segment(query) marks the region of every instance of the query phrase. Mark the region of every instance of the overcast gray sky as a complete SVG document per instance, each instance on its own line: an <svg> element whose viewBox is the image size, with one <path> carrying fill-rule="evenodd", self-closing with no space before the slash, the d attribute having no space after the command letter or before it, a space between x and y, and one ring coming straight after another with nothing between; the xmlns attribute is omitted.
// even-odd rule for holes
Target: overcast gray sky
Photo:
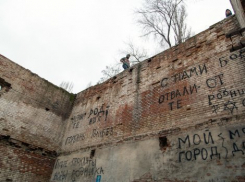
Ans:
<svg viewBox="0 0 245 182"><path fill-rule="evenodd" d="M142 33L140 29L137 25L134 10L140 7L144 0L0 0L0 53L6 57L55 84L58 85L63 81L70 81L74 83L73 93L77 93L85 89L88 83L96 84L102 75L101 71L108 65L113 64L125 55L120 54L119 50L123 50L128 39L134 42L139 46L144 47L148 50L150 56L161 50L153 40L140 37ZM196 34L206 29L211 25L225 18L225 11L227 8L232 10L229 0L187 0L188 24Z"/></svg>

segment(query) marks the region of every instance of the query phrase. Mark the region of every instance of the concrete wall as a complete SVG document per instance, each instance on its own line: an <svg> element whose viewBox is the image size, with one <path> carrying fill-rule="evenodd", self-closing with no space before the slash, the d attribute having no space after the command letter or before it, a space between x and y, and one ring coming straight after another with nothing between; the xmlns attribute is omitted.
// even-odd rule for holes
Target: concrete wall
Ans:
<svg viewBox="0 0 245 182"><path fill-rule="evenodd" d="M244 0L230 0L231 3L234 10L236 14L236 16L240 25L240 28L244 28L245 26L245 15L244 10L245 12L245 4Z"/></svg>
<svg viewBox="0 0 245 182"><path fill-rule="evenodd" d="M62 144L62 153L57 159L51 179L52 182L61 181L104 181L108 182L145 181L226 181L245 181L244 145L245 133L244 125L245 105L245 64L244 60L245 49L241 49L231 53L230 50L231 46L239 42L240 36L235 37L232 42L224 36L232 30L239 28L236 18L232 16L212 26L207 30L190 39L184 43L163 52L123 72L104 83L90 88L78 94L71 115L67 121L67 125Z"/></svg>
<svg viewBox="0 0 245 182"><path fill-rule="evenodd" d="M57 154L60 150L60 144L66 124L65 119L69 116L72 106L74 98L74 95L70 94L18 65L1 55L0 56L0 134L0 149L1 153L0 158L0 181L42 181L49 181L52 170Z"/></svg>
<svg viewBox="0 0 245 182"><path fill-rule="evenodd" d="M238 124L233 126L221 126L214 128L208 127L202 130L193 128L184 134L177 135L167 134L167 145L164 147L159 147L159 137L148 137L141 141L132 140L117 144L96 148L95 157L90 158L90 151L77 151L70 154L59 157L54 170L56 171L51 181L96 181L99 175L102 181L115 181L119 182L132 181L136 182L149 181L167 182L170 181L225 181L244 181L244 149L242 146L244 145L245 127ZM216 123L222 124L221 120Z"/></svg>

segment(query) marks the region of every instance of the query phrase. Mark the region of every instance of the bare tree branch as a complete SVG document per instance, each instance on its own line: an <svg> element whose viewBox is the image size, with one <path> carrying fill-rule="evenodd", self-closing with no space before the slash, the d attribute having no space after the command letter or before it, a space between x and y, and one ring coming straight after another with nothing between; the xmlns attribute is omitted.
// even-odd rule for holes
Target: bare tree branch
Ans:
<svg viewBox="0 0 245 182"><path fill-rule="evenodd" d="M103 70L102 71L103 76L102 76L98 82L98 83L102 83L102 82L106 81L106 80L111 78L117 74L120 73L121 69L121 64L113 64L115 65L105 66L107 67Z"/></svg>
<svg viewBox="0 0 245 182"><path fill-rule="evenodd" d="M62 81L62 82L59 86L64 89L68 91L68 92L72 92L74 84L71 82Z"/></svg>
<svg viewBox="0 0 245 182"><path fill-rule="evenodd" d="M185 7L183 4L184 0L145 0L143 7L135 12L141 17L138 21L139 25L141 26L144 33L143 36L153 35L155 39L159 41L161 45L167 44L170 48L173 44L172 41L175 40L175 44L178 44L186 40L190 32L191 31L187 31L187 27L185 22L187 15Z"/></svg>

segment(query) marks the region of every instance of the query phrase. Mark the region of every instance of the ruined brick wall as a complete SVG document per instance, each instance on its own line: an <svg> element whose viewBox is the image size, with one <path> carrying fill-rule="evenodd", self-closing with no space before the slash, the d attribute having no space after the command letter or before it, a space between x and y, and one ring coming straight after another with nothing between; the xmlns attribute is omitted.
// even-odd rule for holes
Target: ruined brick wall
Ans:
<svg viewBox="0 0 245 182"><path fill-rule="evenodd" d="M57 153L60 149L60 143L63 136L64 126L66 126L65 119L69 116L72 106L74 98L74 95L70 94L18 65L1 55L0 56L0 181L15 181L13 182L27 181L31 182L36 181L49 181L49 180Z"/></svg>
<svg viewBox="0 0 245 182"><path fill-rule="evenodd" d="M212 26L205 31L191 38L184 43L163 52L141 63L134 66L102 84L90 88L78 94L70 117L67 122L67 126L62 145L62 152L56 161L51 180L52 182L65 181L105 181L109 182L146 181L161 181L165 182L176 181L223 181L227 182L234 181L245 181L245 176L244 172L245 132L244 118L245 114L245 64L244 60L245 49L240 49L234 52L230 52L231 47L238 44L239 36L229 39L225 37L227 33L239 27L236 18L232 16Z"/></svg>

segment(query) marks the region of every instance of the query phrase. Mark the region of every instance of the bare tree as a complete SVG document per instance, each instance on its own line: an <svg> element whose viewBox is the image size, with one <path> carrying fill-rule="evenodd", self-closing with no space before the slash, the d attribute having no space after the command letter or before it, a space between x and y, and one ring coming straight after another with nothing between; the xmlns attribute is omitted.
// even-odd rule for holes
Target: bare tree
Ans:
<svg viewBox="0 0 245 182"><path fill-rule="evenodd" d="M90 81L85 88L88 88L92 86L92 82Z"/></svg>
<svg viewBox="0 0 245 182"><path fill-rule="evenodd" d="M187 30L185 21L187 15L183 1L185 0L145 0L145 2L142 9L137 10L136 13L140 15L138 22L142 27L144 32L144 36L153 35L158 41L159 39L162 46L166 44L170 47L172 47L174 39L176 44L183 42L187 37Z"/></svg>
<svg viewBox="0 0 245 182"><path fill-rule="evenodd" d="M103 76L102 76L98 82L98 83L102 83L102 82L106 81L106 80L111 78L117 74L120 73L121 69L120 65L121 67L121 64L119 63L116 64L108 66L105 66L107 67L103 70L102 71Z"/></svg>
<svg viewBox="0 0 245 182"><path fill-rule="evenodd" d="M68 91L68 92L72 92L74 84L71 82L62 81L62 82L59 86L64 89Z"/></svg>
<svg viewBox="0 0 245 182"><path fill-rule="evenodd" d="M187 26L185 22L187 17L186 9L184 5L179 6L174 13L173 20L173 24L171 26L173 30L174 34L175 44L179 44L183 42L189 38L190 38L191 34L191 29L187 29Z"/></svg>

